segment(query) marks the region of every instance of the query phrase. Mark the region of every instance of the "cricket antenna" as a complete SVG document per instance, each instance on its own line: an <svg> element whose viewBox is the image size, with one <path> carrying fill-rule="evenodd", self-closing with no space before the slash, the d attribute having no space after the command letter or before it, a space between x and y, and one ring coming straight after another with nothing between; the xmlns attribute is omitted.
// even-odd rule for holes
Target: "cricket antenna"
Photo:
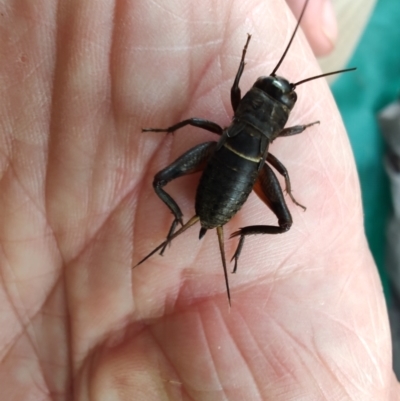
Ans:
<svg viewBox="0 0 400 401"><path fill-rule="evenodd" d="M355 68L350 68L326 73L308 78L300 81L296 83L291 84L292 89L294 89L299 85L309 81L324 77L336 74L348 72L356 70L357 68L353 67Z"/></svg>
<svg viewBox="0 0 400 401"><path fill-rule="evenodd" d="M287 53L290 47L298 29L302 19L307 6L309 0L306 0L301 13L294 31L286 48L284 52L279 61L270 75L271 76L275 76L278 69L286 56Z"/></svg>

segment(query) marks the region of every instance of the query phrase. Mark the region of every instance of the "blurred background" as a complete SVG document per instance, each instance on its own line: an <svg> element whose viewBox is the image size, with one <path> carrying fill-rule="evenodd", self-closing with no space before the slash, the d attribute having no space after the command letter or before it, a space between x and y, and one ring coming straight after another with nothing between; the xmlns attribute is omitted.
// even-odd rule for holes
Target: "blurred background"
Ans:
<svg viewBox="0 0 400 401"><path fill-rule="evenodd" d="M343 74L331 82L331 87L349 135L356 161L361 184L365 221L365 228L370 248L379 269L388 306L392 332L395 372L400 380L400 103L400 0L333 0L339 27L339 36L335 51L328 56L319 60L322 70L326 72L347 67L358 67L354 73Z"/></svg>

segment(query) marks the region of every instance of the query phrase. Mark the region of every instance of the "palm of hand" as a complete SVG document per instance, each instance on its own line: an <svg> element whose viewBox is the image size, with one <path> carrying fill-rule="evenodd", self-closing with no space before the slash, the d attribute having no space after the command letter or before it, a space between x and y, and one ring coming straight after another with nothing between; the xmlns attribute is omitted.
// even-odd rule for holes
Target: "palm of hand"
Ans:
<svg viewBox="0 0 400 401"><path fill-rule="evenodd" d="M271 49L281 49L284 37L272 35L277 23L259 25L247 18L257 9L247 6L246 12L221 8L212 27L202 29L202 38L187 34L188 21L174 16L188 14L185 9L149 9L147 2L112 6L68 6L57 11L48 4L37 14L37 8L16 11L15 21L19 21L29 35L6 25L8 53L4 62L3 112L1 208L2 272L2 362L0 370L1 388L17 399L69 399L101 399L105 397L140 400L179 399L329 399L331 393L338 399L395 399L395 384L391 371L389 334L379 281L364 239L357 179L343 127L324 83L315 81L304 90L291 119L294 124L321 120L322 126L297 138L283 139L274 147L290 173L296 197L308 205L306 215L288 200L295 222L291 232L281 236L248 239L237 275L231 277L233 308L228 310L215 235L209 234L198 244L195 231L176 241L164 258L155 257L133 272L130 267L164 238L172 217L150 188L153 174L202 138L192 128L173 136L140 133L141 126L166 126L192 114L228 125L230 113L229 93L247 28L255 33L241 84L242 92L259 76L271 70ZM231 221L233 229L257 222L274 222L274 216L253 196L241 213ZM313 70L300 44L294 44L284 73L291 77ZM173 189L187 219L192 211L195 182L191 176ZM204 24L200 17L208 11L201 7L192 23ZM227 253L236 245L227 241ZM284 21L284 10L276 10ZM239 33L235 26L245 26Z"/></svg>

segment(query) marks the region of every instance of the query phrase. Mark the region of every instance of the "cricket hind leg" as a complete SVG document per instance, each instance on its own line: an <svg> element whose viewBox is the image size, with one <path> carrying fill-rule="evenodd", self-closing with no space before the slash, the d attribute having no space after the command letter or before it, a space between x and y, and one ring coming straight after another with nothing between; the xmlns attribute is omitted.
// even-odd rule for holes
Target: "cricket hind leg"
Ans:
<svg viewBox="0 0 400 401"><path fill-rule="evenodd" d="M260 234L280 234L289 230L292 224L292 218L289 210L286 204L282 190L279 182L271 167L265 164L260 172L258 179L254 187L254 190L260 198L272 211L278 217L278 226L264 225L247 226L240 229L232 234L231 238L238 236L240 237L237 248L231 260L231 261L235 260L234 265L233 273L237 271L238 262L244 243L246 236Z"/></svg>
<svg viewBox="0 0 400 401"><path fill-rule="evenodd" d="M182 176L198 172L203 170L207 162L213 153L217 143L213 141L200 144L187 151L172 163L154 176L153 187L157 195L170 210L174 216L174 219L168 232L166 241L162 248L159 255L163 254L179 223L183 227L183 215L180 208L173 198L162 188L171 181Z"/></svg>

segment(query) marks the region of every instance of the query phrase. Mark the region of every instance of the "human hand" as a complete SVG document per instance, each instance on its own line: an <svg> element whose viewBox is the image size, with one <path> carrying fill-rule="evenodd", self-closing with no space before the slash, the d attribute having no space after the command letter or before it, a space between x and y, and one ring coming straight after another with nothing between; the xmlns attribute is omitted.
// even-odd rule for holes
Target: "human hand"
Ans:
<svg viewBox="0 0 400 401"><path fill-rule="evenodd" d="M296 22L281 2L247 3L205 2L190 6L188 2L45 2L2 6L1 116L1 285L2 311L0 385L4 398L17 400L52 399L119 399L136 400L185 399L274 400L301 399L398 400L398 385L391 370L390 338L381 286L364 237L359 187L349 144L329 90L322 79L298 87L299 100L287 125L322 121L297 137L278 139L271 148L289 170L296 199L308 207L305 213L286 198L295 223L285 235L249 237L245 245L237 275L230 275L233 308L228 308L216 236L211 231L198 243L196 229L175 240L163 258L156 255L132 272L131 267L164 238L173 217L153 192L151 184L154 174L191 146L215 136L190 127L171 136L140 132L142 127L171 125L184 117L199 116L227 126L232 115L229 93L248 31L253 35L241 84L243 94L259 76L269 74L282 53ZM278 73L294 82L318 73L312 54L299 33ZM275 223L275 216L253 195L242 210L225 229L229 232L255 222ZM186 219L192 215L197 177L187 177L170 184L167 189L178 200ZM226 240L227 255L231 255L237 242Z"/></svg>

